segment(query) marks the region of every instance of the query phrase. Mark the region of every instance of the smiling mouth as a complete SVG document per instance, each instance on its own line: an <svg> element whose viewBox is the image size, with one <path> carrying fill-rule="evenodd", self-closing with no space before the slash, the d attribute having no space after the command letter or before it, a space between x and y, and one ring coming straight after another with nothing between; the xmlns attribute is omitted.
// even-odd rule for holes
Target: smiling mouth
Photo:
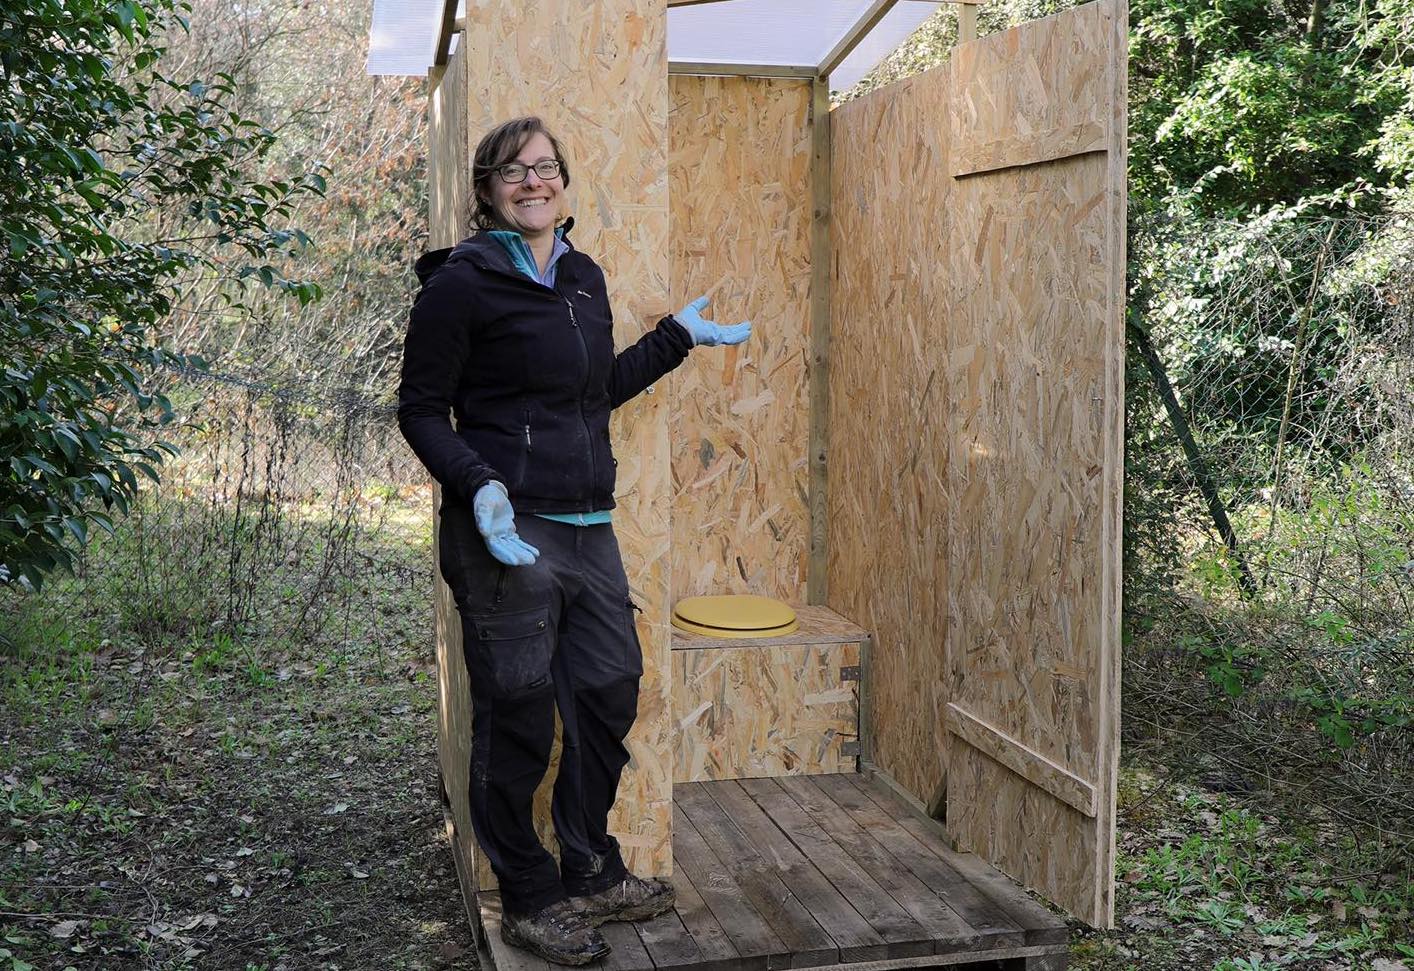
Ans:
<svg viewBox="0 0 1414 971"><path fill-rule="evenodd" d="M535 207L542 206L548 203L548 200L544 199L529 199L527 200L523 200L516 203L517 207Z"/></svg>

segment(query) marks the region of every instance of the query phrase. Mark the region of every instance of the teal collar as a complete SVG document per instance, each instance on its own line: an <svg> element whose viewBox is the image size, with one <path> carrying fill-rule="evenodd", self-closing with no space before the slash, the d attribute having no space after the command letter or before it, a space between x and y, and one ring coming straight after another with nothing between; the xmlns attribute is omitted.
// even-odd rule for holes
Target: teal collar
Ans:
<svg viewBox="0 0 1414 971"><path fill-rule="evenodd" d="M565 226L556 228L554 243L550 257L543 276L539 271L530 247L519 232L507 230L489 230L487 234L506 250L517 270L536 282L553 287L556 263L570 248L563 238Z"/></svg>

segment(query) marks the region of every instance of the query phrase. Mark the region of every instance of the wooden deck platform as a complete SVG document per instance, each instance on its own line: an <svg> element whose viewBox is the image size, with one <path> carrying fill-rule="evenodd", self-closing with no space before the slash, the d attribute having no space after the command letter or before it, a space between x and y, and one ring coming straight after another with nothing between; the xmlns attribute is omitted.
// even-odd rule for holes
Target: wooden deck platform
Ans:
<svg viewBox="0 0 1414 971"><path fill-rule="evenodd" d="M1066 966L1067 925L974 855L952 852L934 826L883 784L858 775L823 775L682 784L674 788L674 882L678 897L674 911L648 922L607 924L602 929L615 951L593 967L607 971L742 971L794 967L870 969L947 967L1058 971ZM483 941L495 971L544 971L557 967L500 941L498 894L480 894Z"/></svg>

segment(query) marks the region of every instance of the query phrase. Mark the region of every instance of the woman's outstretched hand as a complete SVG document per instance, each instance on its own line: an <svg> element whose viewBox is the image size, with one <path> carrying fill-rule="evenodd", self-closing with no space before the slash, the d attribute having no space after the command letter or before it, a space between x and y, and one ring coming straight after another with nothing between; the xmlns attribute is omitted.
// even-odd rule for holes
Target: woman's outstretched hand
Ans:
<svg viewBox="0 0 1414 971"><path fill-rule="evenodd" d="M749 339L752 331L751 321L744 321L735 325L724 326L702 318L701 313L709 304L709 297L703 296L694 300L680 311L673 315L676 320L690 332L695 345L715 346L740 344Z"/></svg>
<svg viewBox="0 0 1414 971"><path fill-rule="evenodd" d="M488 550L497 561L509 566L522 566L534 564L540 552L519 538L514 523L514 512L504 486L499 481L490 481L478 489L473 500L473 509L476 525L486 543Z"/></svg>

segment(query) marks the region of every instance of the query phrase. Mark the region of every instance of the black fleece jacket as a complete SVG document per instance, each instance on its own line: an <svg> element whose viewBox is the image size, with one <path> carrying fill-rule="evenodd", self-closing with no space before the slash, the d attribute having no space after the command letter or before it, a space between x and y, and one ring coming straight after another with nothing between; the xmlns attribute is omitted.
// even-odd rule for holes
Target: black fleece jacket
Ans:
<svg viewBox="0 0 1414 971"><path fill-rule="evenodd" d="M614 354L611 312L602 271L592 259L572 248L558 260L555 288L540 285L516 269L502 245L481 232L450 248L426 253L415 265L422 287L413 307L405 345L397 417L402 434L450 500L469 504L476 491L489 480L503 482L518 513L575 513L614 508L615 463L610 446L609 414L683 361L694 343L688 331L669 315L622 353Z"/></svg>

